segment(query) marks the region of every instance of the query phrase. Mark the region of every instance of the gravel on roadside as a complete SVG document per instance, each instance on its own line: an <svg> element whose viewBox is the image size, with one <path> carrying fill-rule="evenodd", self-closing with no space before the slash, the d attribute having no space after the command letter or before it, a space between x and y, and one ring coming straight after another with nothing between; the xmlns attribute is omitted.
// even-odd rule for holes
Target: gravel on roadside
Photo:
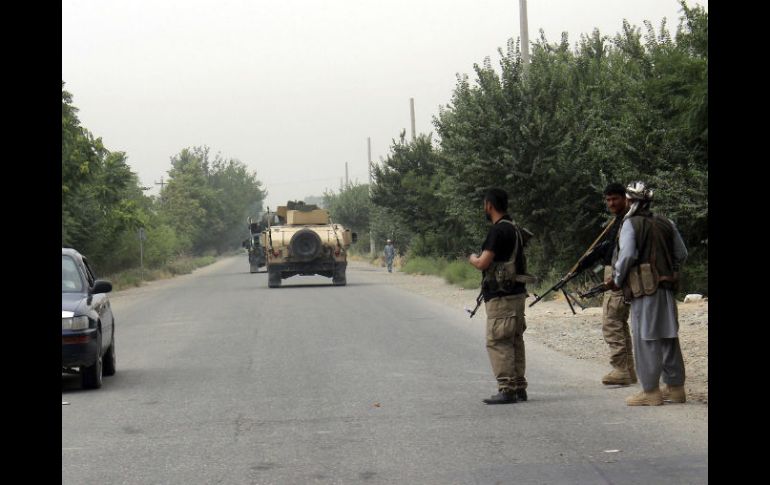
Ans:
<svg viewBox="0 0 770 485"><path fill-rule="evenodd" d="M526 337L573 358L591 360L605 364L609 372L609 349L603 338L601 327L602 313L601 307L591 307L581 310L577 307L574 315L562 297L541 301L533 307L526 306L527 324ZM679 338L685 364L687 397L691 401L708 402L708 300L691 303L679 303ZM408 291L438 300L447 306L461 311L465 308L473 309L478 292L474 290L466 290L447 283L443 278L429 275L412 275L396 271L391 273L370 264L356 261L349 264L378 273L391 284L401 287ZM482 304L473 320L484 325L486 317ZM599 381L602 376L596 376Z"/></svg>

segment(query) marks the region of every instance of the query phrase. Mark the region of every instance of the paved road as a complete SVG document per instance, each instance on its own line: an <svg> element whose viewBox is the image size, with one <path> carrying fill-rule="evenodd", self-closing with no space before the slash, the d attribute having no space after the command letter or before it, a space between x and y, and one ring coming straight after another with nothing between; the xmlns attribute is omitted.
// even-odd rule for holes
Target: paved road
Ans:
<svg viewBox="0 0 770 485"><path fill-rule="evenodd" d="M496 391L483 341L483 322L391 285L382 271L362 266L350 267L347 287L334 287L322 277L296 277L285 281L282 289L267 289L266 274L249 274L245 255L226 259L188 275L111 295L117 326L118 372L96 391L82 391L75 376L62 377L62 430L62 484L126 484L482 483L593 484L708 483L707 407L698 403L634 409L622 404L630 389L604 389L596 380L605 370L528 342L529 402L489 407L480 401Z"/></svg>

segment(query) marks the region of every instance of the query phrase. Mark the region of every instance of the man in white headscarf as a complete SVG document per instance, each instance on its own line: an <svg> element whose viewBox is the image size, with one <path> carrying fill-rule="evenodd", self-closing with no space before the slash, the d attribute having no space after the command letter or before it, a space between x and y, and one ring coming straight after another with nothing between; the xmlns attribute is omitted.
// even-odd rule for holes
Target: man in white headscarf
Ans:
<svg viewBox="0 0 770 485"><path fill-rule="evenodd" d="M653 193L643 182L634 182L625 189L630 207L624 218L613 265L613 276L605 282L610 290L623 289L626 300L630 302L631 323L636 371L642 391L627 398L626 403L630 406L663 404L664 400L681 404L686 400L684 388L685 370L678 338L678 313L675 295L678 273L687 256L687 251L681 236L672 221L649 211ZM661 374L665 385L662 391L659 385Z"/></svg>

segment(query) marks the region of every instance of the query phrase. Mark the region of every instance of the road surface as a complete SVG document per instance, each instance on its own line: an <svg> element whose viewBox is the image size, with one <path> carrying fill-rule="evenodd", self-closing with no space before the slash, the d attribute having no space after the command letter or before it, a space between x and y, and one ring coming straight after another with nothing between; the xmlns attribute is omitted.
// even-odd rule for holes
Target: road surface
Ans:
<svg viewBox="0 0 770 485"><path fill-rule="evenodd" d="M389 283L385 270L360 264L349 267L347 287L332 287L330 278L294 276L278 289L268 289L266 274L250 274L246 255L238 255L187 275L110 295L117 326L117 372L98 390L81 390L77 376L62 376L62 431L62 484L220 484L391 483L438 484L461 483L603 484L708 483L708 406L697 404L627 407L622 400L638 387L606 389L597 380L607 369L590 362L575 360L527 340L528 402L488 407L480 400L497 392L484 345L484 322L425 297L411 294Z"/></svg>

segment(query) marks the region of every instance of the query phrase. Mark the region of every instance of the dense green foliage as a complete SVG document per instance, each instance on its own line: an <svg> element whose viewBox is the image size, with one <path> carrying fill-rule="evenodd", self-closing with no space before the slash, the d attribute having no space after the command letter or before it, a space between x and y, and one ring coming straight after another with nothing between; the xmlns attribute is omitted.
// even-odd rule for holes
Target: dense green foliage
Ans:
<svg viewBox="0 0 770 485"><path fill-rule="evenodd" d="M683 276L682 290L708 293L708 14L701 6L691 8L681 1L682 15L673 37L664 21L657 30L647 21L644 30L624 22L619 33L611 37L595 31L571 46L565 33L558 43L549 43L543 34L533 43L530 65L523 65L518 44L510 40L505 51L499 49L499 67L488 58L473 66L473 78L459 74L452 97L433 120L437 137L422 135L407 143L404 131L393 141L387 158L372 168L373 185L352 184L324 195L323 201L334 219L360 235L353 252L368 252L370 231L379 254L387 238L393 239L400 254L408 253L413 270L423 257L434 269L442 257L453 281L471 281L473 274L460 267L466 255L478 250L487 228L481 204L484 191L494 185L509 192L511 216L535 234L528 250L528 269L546 283L564 274L596 236L607 216L601 192L607 183L643 180L655 190L653 210L674 219L691 254ZM87 254L105 272L136 266L139 259L137 229L146 228L145 264L157 269L177 257L220 253L237 247L245 232L246 216L259 214L266 193L257 178L242 162L210 155L207 147L185 148L171 158L169 182L158 198L145 196L124 152L111 152L80 124L72 99L62 83L62 242Z"/></svg>
<svg viewBox="0 0 770 485"><path fill-rule="evenodd" d="M187 261L192 256L217 254L240 247L240 242L246 233L246 218L261 211L266 193L254 174L242 162L217 156L211 158L207 147L186 148L171 158L171 168L168 172L169 180L158 198L145 195L137 177L128 166L126 153L106 150L101 139L95 137L80 124L71 94L66 91L62 82L62 245L74 248L89 257L101 275L140 266L139 228L144 228L146 236L143 246L145 268L162 268L172 274L176 272L174 260Z"/></svg>
<svg viewBox="0 0 770 485"><path fill-rule="evenodd" d="M536 234L529 251L530 270L549 280L566 271L600 231L600 225L607 217L601 192L608 182L643 180L655 189L654 209L676 221L690 252L683 285L684 290L707 292L708 152L708 15L702 7L690 8L682 1L683 16L673 38L663 22L658 32L646 22L646 34L626 23L613 39L596 31L580 40L572 50L565 34L559 43L548 43L542 33L532 48L531 64L523 66L518 47L511 40L505 53L500 50L500 69L494 69L489 58L474 67L475 83L460 75L451 100L433 120L440 140L435 144L425 135L412 142L394 141L387 159L374 170L373 202L409 226L412 238L400 241L413 255L453 257L477 250L485 232L481 201L484 190L495 185L509 192L511 216Z"/></svg>

